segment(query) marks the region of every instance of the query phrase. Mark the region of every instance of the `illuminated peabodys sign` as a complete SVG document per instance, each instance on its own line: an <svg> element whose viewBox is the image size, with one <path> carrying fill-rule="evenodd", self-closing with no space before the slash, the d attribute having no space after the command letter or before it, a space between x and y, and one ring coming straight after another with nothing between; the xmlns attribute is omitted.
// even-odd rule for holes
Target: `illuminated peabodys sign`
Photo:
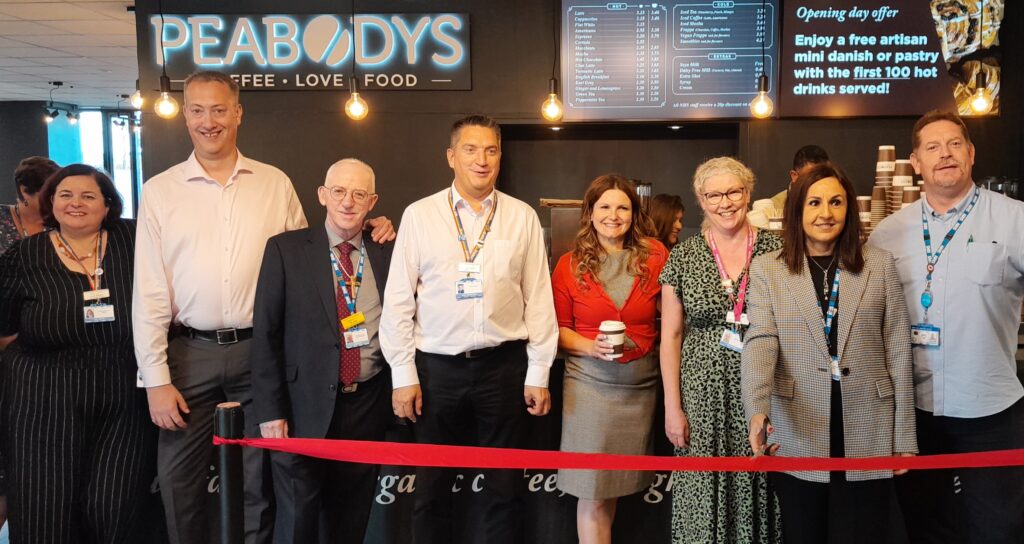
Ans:
<svg viewBox="0 0 1024 544"><path fill-rule="evenodd" d="M351 15L315 15L165 15L163 25L160 16L150 17L151 35L158 46L153 49L158 67L166 61L169 75L178 82L193 71L202 69L217 70L231 74L243 88L254 90L335 90L348 88L354 58L360 88L410 90L471 90L468 14L358 14L353 22Z"/></svg>

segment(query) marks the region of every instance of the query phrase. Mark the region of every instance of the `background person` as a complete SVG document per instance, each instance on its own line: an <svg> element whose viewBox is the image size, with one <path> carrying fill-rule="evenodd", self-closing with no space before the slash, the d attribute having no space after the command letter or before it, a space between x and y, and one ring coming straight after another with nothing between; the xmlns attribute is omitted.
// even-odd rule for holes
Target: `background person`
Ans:
<svg viewBox="0 0 1024 544"><path fill-rule="evenodd" d="M749 320L745 318L749 262L752 258L781 248L781 238L750 226L745 217L755 180L752 171L731 157L717 157L700 164L693 177L693 188L704 215L702 231L674 247L658 281L662 284L662 325L660 362L665 398L665 433L679 456L707 457L748 455L749 451L740 390L740 355L744 333ZM763 473L674 472L673 477L672 537L674 543L777 543L781 537L776 504Z"/></svg>
<svg viewBox="0 0 1024 544"><path fill-rule="evenodd" d="M650 216L654 226L655 237L669 250L679 242L679 234L682 228L682 221L685 208L679 195L659 194L651 198L650 209Z"/></svg>
<svg viewBox="0 0 1024 544"><path fill-rule="evenodd" d="M584 195L580 229L571 252L561 257L554 271L552 285L559 326L559 347L568 354L564 382L561 451L644 455L652 452L651 424L655 414L658 385L658 363L653 351L658 331L655 327L656 306L660 290L657 280L669 252L656 240L646 235L653 230L650 220L643 212L633 184L622 176L611 174L595 178ZM604 471L558 470L558 489L577 497L577 530L581 543L610 543L617 498L644 490L655 480L653 471ZM626 324L625 344L619 358L612 358L613 346L599 329L603 320L621 321Z"/></svg>
<svg viewBox="0 0 1024 544"><path fill-rule="evenodd" d="M0 419L11 482L10 494L11 542L53 544L86 542L137 543L134 529L154 471L155 432L148 420L144 393L136 388L130 317L135 224L121 219L122 203L109 177L88 165L74 164L57 171L39 193L40 210L50 234L27 238L9 249L0 260L0 332L19 336L3 353L3 402Z"/></svg>
<svg viewBox="0 0 1024 544"><path fill-rule="evenodd" d="M858 215L850 206L857 201L852 184L842 171L828 163L809 168L792 186L787 204L783 249L755 259L750 272L750 323L742 356L743 400L749 419L749 441L755 455L766 452L793 457L874 457L916 453L909 318L892 255L874 248L861 249ZM888 542L891 536L890 511L894 494L890 471L802 472L769 475L780 503L786 544Z"/></svg>

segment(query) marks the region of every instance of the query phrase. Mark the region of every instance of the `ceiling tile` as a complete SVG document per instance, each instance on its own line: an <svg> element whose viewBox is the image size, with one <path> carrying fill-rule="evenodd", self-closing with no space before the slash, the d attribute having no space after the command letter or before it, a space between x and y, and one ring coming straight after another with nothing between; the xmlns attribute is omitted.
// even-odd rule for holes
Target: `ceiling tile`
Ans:
<svg viewBox="0 0 1024 544"><path fill-rule="evenodd" d="M86 35L61 34L57 35L31 36L22 36L18 38L22 43L18 43L19 47L28 44L52 48L107 46L128 47L134 51L136 41L134 36L122 35L103 36L97 35ZM0 40L0 47L12 47L15 45L6 45Z"/></svg>
<svg viewBox="0 0 1024 544"><path fill-rule="evenodd" d="M64 32L76 34L95 35L130 35L134 36L136 33L134 24L130 22L110 19L98 21L90 21L87 25L80 24L76 21L45 21L45 25L60 32ZM5 35L2 31L0 35Z"/></svg>
<svg viewBox="0 0 1024 544"><path fill-rule="evenodd" d="M12 20L14 21L0 21L0 36L17 38L15 37L27 35L30 36L45 34L58 34L68 31L64 29L55 28L29 21Z"/></svg>
<svg viewBox="0 0 1024 544"><path fill-rule="evenodd" d="M0 48L0 56L11 57L29 58L52 57L70 57L75 55L73 53L41 47L36 47L24 46L26 47Z"/></svg>
<svg viewBox="0 0 1024 544"><path fill-rule="evenodd" d="M0 13L17 17L24 20L39 21L53 21L57 20L72 21L86 21L108 19L106 15L65 2L56 7L53 3L44 3L35 2L31 3L0 3Z"/></svg>

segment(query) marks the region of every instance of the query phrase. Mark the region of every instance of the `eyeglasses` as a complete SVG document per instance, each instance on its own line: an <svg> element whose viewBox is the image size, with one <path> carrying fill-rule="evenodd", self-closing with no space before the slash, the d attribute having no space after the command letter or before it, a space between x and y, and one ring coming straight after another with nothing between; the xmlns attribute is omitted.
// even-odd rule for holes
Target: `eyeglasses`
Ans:
<svg viewBox="0 0 1024 544"><path fill-rule="evenodd" d="M335 201L342 201L347 195L351 195L353 201L360 204L365 202L373 194L366 191L357 189L350 191L343 187L337 186L330 187L328 186L323 186L329 193L331 198Z"/></svg>
<svg viewBox="0 0 1024 544"><path fill-rule="evenodd" d="M703 194L705 201L712 205L719 205L722 201L724 196L726 198L731 202L737 202L741 200L745 193L745 188L736 188L725 193L719 192L712 192Z"/></svg>

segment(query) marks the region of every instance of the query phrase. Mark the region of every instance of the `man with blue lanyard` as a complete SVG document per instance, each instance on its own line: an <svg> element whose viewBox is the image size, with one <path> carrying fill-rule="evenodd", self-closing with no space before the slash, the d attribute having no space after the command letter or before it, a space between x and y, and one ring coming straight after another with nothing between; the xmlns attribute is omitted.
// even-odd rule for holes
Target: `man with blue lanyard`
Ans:
<svg viewBox="0 0 1024 544"><path fill-rule="evenodd" d="M558 334L546 253L539 220L532 207L495 189L500 163L500 128L493 119L477 115L458 120L451 129L447 160L455 175L451 185L410 205L404 212L394 254L381 322L381 347L390 366L394 389L392 403L395 415L410 419L417 442L512 448L525 446L527 413L541 417L550 410L549 371L557 348ZM523 526L522 471L497 470L485 472L484 490L473 502L480 508L482 525L473 540L493 544L522 542ZM416 544L458 542L458 534L452 510L452 471L417 469L412 530Z"/></svg>
<svg viewBox="0 0 1024 544"><path fill-rule="evenodd" d="M367 214L376 204L374 171L357 159L344 159L331 166L317 196L328 213L324 224L276 235L268 240L256 289L251 357L254 411L263 438L320 438L358 440L383 440L390 417L390 375L380 349L377 333L393 243L377 243L362 228ZM362 542L367 527L379 466L333 462L275 451L271 456L277 505L274 543Z"/></svg>
<svg viewBox="0 0 1024 544"><path fill-rule="evenodd" d="M919 448L922 455L1024 448L1024 389L1016 373L1015 355L1024 288L1024 203L975 186L972 176L975 150L963 121L952 112L930 111L914 124L912 164L924 181L924 198L881 222L867 243L892 252L898 266L911 319ZM1020 543L1024 537L1024 466L1015 468L912 471L898 482L903 510L912 542L944 543L951 542Z"/></svg>

